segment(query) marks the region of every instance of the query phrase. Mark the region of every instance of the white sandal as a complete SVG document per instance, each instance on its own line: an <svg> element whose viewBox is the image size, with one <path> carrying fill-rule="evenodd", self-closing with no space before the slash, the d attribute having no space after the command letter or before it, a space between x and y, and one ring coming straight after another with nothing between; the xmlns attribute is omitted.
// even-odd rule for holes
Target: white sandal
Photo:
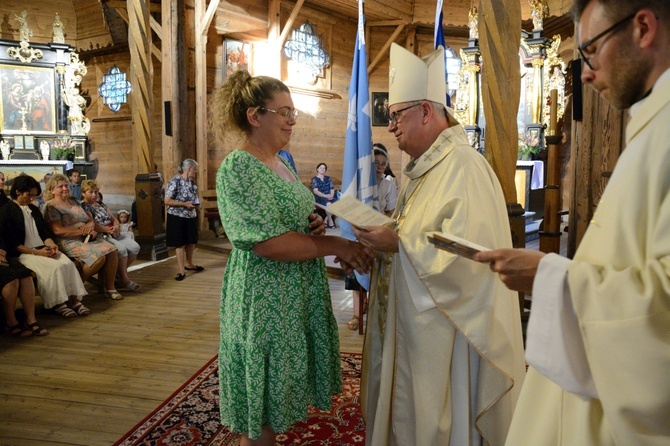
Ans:
<svg viewBox="0 0 670 446"><path fill-rule="evenodd" d="M116 290L105 290L104 293L105 297L107 297L113 300L122 300L125 298Z"/></svg>
<svg viewBox="0 0 670 446"><path fill-rule="evenodd" d="M64 303L54 308L54 311L59 315L66 318L70 318L75 317L77 316L77 312L67 306L68 305Z"/></svg>
<svg viewBox="0 0 670 446"><path fill-rule="evenodd" d="M85 307L81 301L77 301L72 307L72 310L76 311L77 314L81 316L86 316L90 314L90 310L86 307Z"/></svg>

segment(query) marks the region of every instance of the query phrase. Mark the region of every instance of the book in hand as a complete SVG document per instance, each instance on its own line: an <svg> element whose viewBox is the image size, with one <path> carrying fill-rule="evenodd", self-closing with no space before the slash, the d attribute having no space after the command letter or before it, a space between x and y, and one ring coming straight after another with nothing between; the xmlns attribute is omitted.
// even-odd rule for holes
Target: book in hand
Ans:
<svg viewBox="0 0 670 446"><path fill-rule="evenodd" d="M319 207L327 211L357 227L374 226L383 226L394 221L386 215L359 201L352 197L344 197L339 200L327 206L328 207L315 203Z"/></svg>
<svg viewBox="0 0 670 446"><path fill-rule="evenodd" d="M477 252L490 250L490 249L453 235L451 234L439 232L434 232L428 235L428 240L438 248L466 258L472 259Z"/></svg>

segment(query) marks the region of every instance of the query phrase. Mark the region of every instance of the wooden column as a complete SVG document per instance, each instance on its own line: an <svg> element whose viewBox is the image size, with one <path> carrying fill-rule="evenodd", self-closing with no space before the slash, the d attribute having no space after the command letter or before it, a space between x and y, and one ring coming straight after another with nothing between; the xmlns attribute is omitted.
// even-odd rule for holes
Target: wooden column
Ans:
<svg viewBox="0 0 670 446"><path fill-rule="evenodd" d="M548 152L546 166L547 170L545 188L545 199L543 229L540 233L540 250L544 252L560 253L560 240L561 234L560 229L559 212L560 194L558 168L558 148L562 137L557 132L557 104L558 98L556 88L550 91L550 122L547 136L546 137Z"/></svg>
<svg viewBox="0 0 670 446"><path fill-rule="evenodd" d="M196 160L199 164L199 170L197 180L198 190L202 193L207 191L208 167L207 151L208 133L207 125L208 121L207 104L207 57L206 50L208 38L207 33L217 7L220 0L214 0L206 7L206 0L195 0L195 7L195 78L195 90L196 118L195 122ZM204 213L199 212L200 228L204 227Z"/></svg>
<svg viewBox="0 0 670 446"><path fill-rule="evenodd" d="M512 236L512 242L515 247L525 247L525 222L523 216L524 210L517 200L515 181L516 164L518 148L518 134L516 118L519 106L520 94L519 45L521 33L521 13L519 0L482 0L480 4L479 19L479 42L483 65L482 70L482 89L483 109L486 121L486 130L484 144L487 159L496 173L501 184L506 201ZM519 293L519 305L523 316L525 306L524 293Z"/></svg>
<svg viewBox="0 0 670 446"><path fill-rule="evenodd" d="M141 247L139 258L154 260L167 257L167 252L164 242L164 234L161 211L160 190L160 181L157 174L150 173L153 169L152 136L151 132L153 111L153 64L151 51L152 41L151 36L149 6L147 0L127 0L129 40L129 47L131 59L130 72L132 90L131 94L133 124L132 128L134 149L137 161L135 170L138 174L135 180L136 209L138 222L138 235L137 240Z"/></svg>
<svg viewBox="0 0 670 446"><path fill-rule="evenodd" d="M486 120L485 149L487 158L499 178L507 204L515 246L525 246L525 229L522 206L518 203L514 179L515 175L518 146L518 134L516 118L518 110L520 94L519 45L521 30L521 15L519 0L484 0L480 3L479 20L479 40L483 63L482 74L482 89L483 109Z"/></svg>
<svg viewBox="0 0 670 446"><path fill-rule="evenodd" d="M164 0L161 4L162 34L161 38L162 60L161 72L162 88L163 124L162 145L163 177L168 180L173 172L173 167L179 163L175 158L175 142L180 141L181 131L181 85L178 66L181 66L178 48L178 43L180 39L178 31L180 9L178 0Z"/></svg>

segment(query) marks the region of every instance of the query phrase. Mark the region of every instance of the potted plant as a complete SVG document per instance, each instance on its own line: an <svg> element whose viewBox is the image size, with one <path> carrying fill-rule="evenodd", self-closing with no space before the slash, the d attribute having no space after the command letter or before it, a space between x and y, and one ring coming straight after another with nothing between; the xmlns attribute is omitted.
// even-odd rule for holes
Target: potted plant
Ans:
<svg viewBox="0 0 670 446"><path fill-rule="evenodd" d="M524 135L519 135L518 148L518 153L517 160L531 160L533 156L538 154L540 150L539 138L536 132L529 132Z"/></svg>
<svg viewBox="0 0 670 446"><path fill-rule="evenodd" d="M74 158L75 153L74 144L71 137L67 136L63 136L65 137L56 138L53 143L53 152L56 158L56 159L60 160L64 159L72 161Z"/></svg>

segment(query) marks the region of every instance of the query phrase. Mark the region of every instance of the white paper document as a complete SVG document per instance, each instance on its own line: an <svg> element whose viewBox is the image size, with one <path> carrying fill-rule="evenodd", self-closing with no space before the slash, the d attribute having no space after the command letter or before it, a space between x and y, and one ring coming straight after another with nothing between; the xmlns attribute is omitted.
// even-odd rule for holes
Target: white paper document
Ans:
<svg viewBox="0 0 670 446"><path fill-rule="evenodd" d="M372 226L382 226L392 222L393 220L384 214L377 211L365 204L352 197L344 197L339 200L327 206L328 207L316 203L317 206L327 211L357 227Z"/></svg>
<svg viewBox="0 0 670 446"><path fill-rule="evenodd" d="M439 232L435 232L428 234L428 241L440 249L445 250L457 255L472 259L477 252L490 250L490 249L453 235L451 234Z"/></svg>

